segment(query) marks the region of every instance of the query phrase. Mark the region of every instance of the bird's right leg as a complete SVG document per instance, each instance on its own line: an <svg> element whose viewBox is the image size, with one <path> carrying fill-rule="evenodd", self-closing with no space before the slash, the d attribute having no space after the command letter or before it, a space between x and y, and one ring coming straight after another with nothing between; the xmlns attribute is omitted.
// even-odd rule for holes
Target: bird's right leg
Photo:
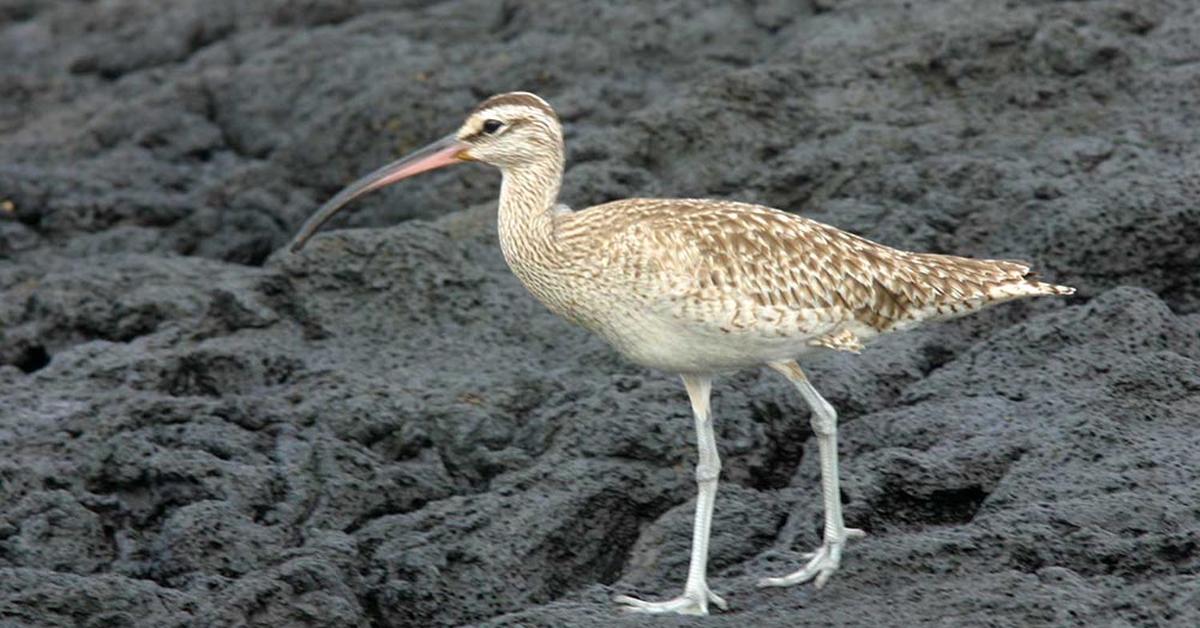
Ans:
<svg viewBox="0 0 1200 628"><path fill-rule="evenodd" d="M706 576L709 539L720 465L710 408L711 378L684 375L683 380L689 395L695 416L699 454L696 475L698 490L694 524L690 566L683 594L673 599L661 602L648 602L624 595L613 597L614 601L622 605L623 610L638 612L707 615L709 601L723 610L728 609L725 600L715 594L707 587Z"/></svg>
<svg viewBox="0 0 1200 628"><path fill-rule="evenodd" d="M800 569L786 576L759 579L758 586L786 586L802 583L815 578L815 587L821 588L840 565L842 550L849 539L863 537L865 533L858 529L845 527L842 513L838 473L837 432L837 414L833 407L816 391L796 362L789 361L770 364L771 368L781 373L793 383L809 405L812 413L811 426L817 438L820 460L825 518L823 545L805 556L809 561Z"/></svg>

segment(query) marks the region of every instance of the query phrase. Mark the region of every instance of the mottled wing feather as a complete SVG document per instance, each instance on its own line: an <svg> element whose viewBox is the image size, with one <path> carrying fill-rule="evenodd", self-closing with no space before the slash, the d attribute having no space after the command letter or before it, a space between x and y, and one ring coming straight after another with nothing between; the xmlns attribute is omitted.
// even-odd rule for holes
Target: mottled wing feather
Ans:
<svg viewBox="0 0 1200 628"><path fill-rule="evenodd" d="M854 353L859 353L864 348L861 339L855 334L848 330L843 330L839 332L818 337L809 341L809 345Z"/></svg>
<svg viewBox="0 0 1200 628"><path fill-rule="evenodd" d="M924 319L955 316L991 302L1030 294L1063 293L1064 289L1026 280L1029 266L1016 262L901 252L812 220L751 204L695 199L630 199L595 207L572 216L560 235L601 231L607 234L594 254L640 284L640 293L650 305L663 307L691 323L728 333L750 330L785 336L809 336L813 345L857 352L864 338Z"/></svg>

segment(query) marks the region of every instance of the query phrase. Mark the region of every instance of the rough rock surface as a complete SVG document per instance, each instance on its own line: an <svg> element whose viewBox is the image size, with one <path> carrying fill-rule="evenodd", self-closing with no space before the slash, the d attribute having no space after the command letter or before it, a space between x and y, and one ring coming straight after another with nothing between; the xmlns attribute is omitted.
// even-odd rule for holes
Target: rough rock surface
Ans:
<svg viewBox="0 0 1200 628"><path fill-rule="evenodd" d="M1200 6L1188 0L680 2L611 6L604 3L376 0L0 1L0 626L397 626L1200 625L1200 92ZM629 365L598 340L551 317L507 273L494 238L495 173L471 167L429 175L366 199L339 225L378 228L329 232L298 257L275 252L316 204L349 179L452 128L479 97L519 88L548 96L566 120L570 163L563 199L577 206L633 195L713 196L755 201L803 213L899 247L1031 260L1050 279L1079 287L1077 297L1019 303L880 341L861 356L819 355L806 366L840 414L847 523L867 529L827 588L755 589L756 576L791 571L820 537L818 473L805 404L776 376L751 371L719 381L715 403L724 468L712 543L711 584L733 607L706 619L623 617L608 602L613 593L674 596L685 577L693 493L694 438L684 392L673 378Z"/></svg>

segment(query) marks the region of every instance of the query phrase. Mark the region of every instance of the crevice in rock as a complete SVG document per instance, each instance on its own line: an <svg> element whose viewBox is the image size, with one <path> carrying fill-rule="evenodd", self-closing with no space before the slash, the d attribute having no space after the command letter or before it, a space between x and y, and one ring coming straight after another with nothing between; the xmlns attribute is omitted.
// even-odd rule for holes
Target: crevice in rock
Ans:
<svg viewBox="0 0 1200 628"><path fill-rule="evenodd" d="M37 344L25 348L17 357L13 364L15 366L25 373L30 374L42 369L49 364L51 357L43 345Z"/></svg>
<svg viewBox="0 0 1200 628"><path fill-rule="evenodd" d="M924 359L919 367L923 376L927 377L932 373L950 362L956 357L956 353L948 347L938 344L926 344L921 347L921 354Z"/></svg>
<svg viewBox="0 0 1200 628"><path fill-rule="evenodd" d="M426 506L428 500L417 498L399 508L393 501L386 502L362 514L343 529L346 534L354 534L370 523L381 518L393 515L404 514L420 510Z"/></svg>
<svg viewBox="0 0 1200 628"><path fill-rule="evenodd" d="M886 493L874 504L873 519L878 519L882 525L903 529L910 528L923 528L933 525L959 525L968 523L973 519L989 494L980 484L972 484L963 487L938 489L922 495L914 494L900 487Z"/></svg>
<svg viewBox="0 0 1200 628"><path fill-rule="evenodd" d="M761 462L750 469L750 477L747 486L760 491L783 489L789 486L793 475L803 459L804 446L812 433L807 420L802 420L798 417L787 421L777 404L769 403L755 404L752 410L755 422L765 425L768 441L771 445L765 453Z"/></svg>

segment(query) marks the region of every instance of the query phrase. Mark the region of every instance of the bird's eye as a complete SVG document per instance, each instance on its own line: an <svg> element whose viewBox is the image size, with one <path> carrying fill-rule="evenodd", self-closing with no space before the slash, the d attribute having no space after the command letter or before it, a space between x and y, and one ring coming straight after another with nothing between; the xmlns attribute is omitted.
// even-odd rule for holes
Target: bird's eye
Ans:
<svg viewBox="0 0 1200 628"><path fill-rule="evenodd" d="M483 124L482 128L485 134L493 134L503 127L503 123L501 121L493 119L488 119Z"/></svg>

